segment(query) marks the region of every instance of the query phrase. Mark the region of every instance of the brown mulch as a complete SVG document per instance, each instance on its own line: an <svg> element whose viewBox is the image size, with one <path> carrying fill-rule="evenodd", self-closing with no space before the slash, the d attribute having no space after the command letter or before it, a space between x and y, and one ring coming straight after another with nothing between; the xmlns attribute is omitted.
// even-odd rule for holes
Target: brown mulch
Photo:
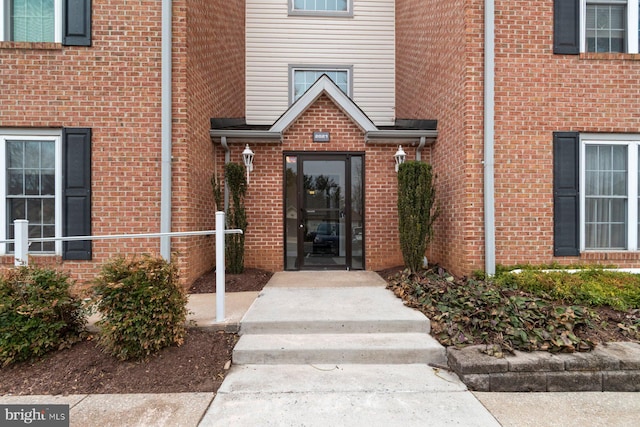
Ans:
<svg viewBox="0 0 640 427"><path fill-rule="evenodd" d="M209 392L215 392L221 384L226 372L224 366L231 358L231 352L237 339L237 335L191 328L187 332L184 344L179 347L168 347L146 361L141 362L131 361L123 362L105 353L98 347L95 339L84 341L75 345L71 348L51 353L35 363L24 363L0 369L0 394L31 395L138 393Z"/></svg>
<svg viewBox="0 0 640 427"><path fill-rule="evenodd" d="M22 363L0 369L0 394L29 395L140 393L216 392L226 375L225 365L231 360L232 350L238 338L236 334L189 328L182 346L167 348L145 361L122 362L102 351L95 336L76 344L72 348L50 353L42 359L32 363ZM273 274L259 269L246 269L244 274L225 276L225 287L227 292L260 291ZM196 281L188 293L215 292L215 272L209 272Z"/></svg>
<svg viewBox="0 0 640 427"><path fill-rule="evenodd" d="M258 291L262 290L273 274L272 272L254 268L245 268L243 274L225 274L225 292L237 292ZM215 288L216 274L214 269L199 278L192 284L188 292L193 294L198 293L215 293Z"/></svg>

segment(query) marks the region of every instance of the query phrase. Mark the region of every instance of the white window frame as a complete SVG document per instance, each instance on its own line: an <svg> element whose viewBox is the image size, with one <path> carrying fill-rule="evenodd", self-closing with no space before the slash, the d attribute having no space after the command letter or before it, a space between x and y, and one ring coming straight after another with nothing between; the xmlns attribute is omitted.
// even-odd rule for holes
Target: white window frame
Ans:
<svg viewBox="0 0 640 427"><path fill-rule="evenodd" d="M638 156L640 144L640 134L631 134L627 135L619 134L613 135L591 134L580 134L580 169L580 247L580 252L637 251L639 242L637 237L638 229L638 167ZM627 147L627 166L628 170L627 181L628 186L627 191L627 210L626 214L627 222L627 247L623 249L586 248L586 193L585 189L586 179L586 145L623 145Z"/></svg>
<svg viewBox="0 0 640 427"><path fill-rule="evenodd" d="M9 22L10 18L8 13L10 2L12 0L0 0L0 41L12 41L10 38L10 27ZM54 0L55 15L54 18L54 43L62 43L62 0Z"/></svg>
<svg viewBox="0 0 640 427"><path fill-rule="evenodd" d="M18 139L22 140L55 141L55 237L62 237L62 231L62 131L50 129L0 129L0 148L2 155L0 155L0 202L2 205L0 208L0 240L7 240L7 234L6 181L6 141ZM30 255L62 255L62 241L55 241L55 252L38 252L30 253ZM0 255L8 255L6 244L0 242Z"/></svg>
<svg viewBox="0 0 640 427"><path fill-rule="evenodd" d="M639 6L640 0L581 0L580 5L580 27L581 31L580 38L580 52L584 53L587 52L586 39L586 15L587 3L619 5L626 4L627 12L626 44L626 53L635 54L639 53Z"/></svg>
<svg viewBox="0 0 640 427"><path fill-rule="evenodd" d="M331 17L353 17L353 0L346 0L347 6L347 11L316 10L309 10L295 9L295 0L288 0L289 4L288 11L289 15L296 16L308 16Z"/></svg>
<svg viewBox="0 0 640 427"><path fill-rule="evenodd" d="M298 71L312 71L320 73L325 72L347 72L347 95L352 99L353 83L353 65L289 65L289 105L293 104L296 101L295 96L295 73Z"/></svg>

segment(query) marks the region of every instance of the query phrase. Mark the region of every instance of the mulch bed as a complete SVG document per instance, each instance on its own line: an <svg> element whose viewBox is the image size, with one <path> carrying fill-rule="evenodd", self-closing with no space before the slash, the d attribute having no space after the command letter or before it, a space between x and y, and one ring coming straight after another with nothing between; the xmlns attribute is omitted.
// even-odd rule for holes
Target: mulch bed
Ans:
<svg viewBox="0 0 640 427"><path fill-rule="evenodd" d="M122 362L102 351L95 336L76 344L72 348L50 353L40 360L29 363L22 363L0 369L0 394L25 395L41 395L145 393L216 392L226 375L225 365L231 358L233 348L238 338L235 334L191 328L187 330L183 346L167 348L145 361ZM259 269L246 269L243 275L225 275L226 292L260 291L273 274ZM197 279L189 293L204 293L215 292L215 272L210 272Z"/></svg>
<svg viewBox="0 0 640 427"><path fill-rule="evenodd" d="M225 274L225 292L237 292L258 291L262 290L274 273L254 268L245 268L243 274ZM199 278L193 283L188 292L193 294L198 293L215 293L215 288L216 274L214 269Z"/></svg>

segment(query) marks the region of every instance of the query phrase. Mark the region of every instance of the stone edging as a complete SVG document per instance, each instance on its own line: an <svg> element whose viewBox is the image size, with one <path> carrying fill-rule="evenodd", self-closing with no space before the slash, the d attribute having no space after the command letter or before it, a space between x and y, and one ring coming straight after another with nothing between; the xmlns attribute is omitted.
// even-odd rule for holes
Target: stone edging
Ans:
<svg viewBox="0 0 640 427"><path fill-rule="evenodd" d="M481 344L458 349L450 346L447 350L448 364L470 390L493 392L522 392L596 391L640 392L640 344L632 342L613 342L597 346L593 351L586 353L570 353L554 354L546 352L524 352L516 351L514 355L507 355L503 358L492 357L481 351L487 347Z"/></svg>

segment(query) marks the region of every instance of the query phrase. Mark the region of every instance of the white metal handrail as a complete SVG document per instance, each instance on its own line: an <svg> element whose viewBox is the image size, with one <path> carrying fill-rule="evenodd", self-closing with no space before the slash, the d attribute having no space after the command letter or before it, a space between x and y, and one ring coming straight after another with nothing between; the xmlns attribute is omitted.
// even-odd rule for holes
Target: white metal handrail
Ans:
<svg viewBox="0 0 640 427"><path fill-rule="evenodd" d="M224 236L227 234L243 234L242 229L225 229L225 212L216 212L216 230L177 232L152 233L134 234L128 234L93 236L70 236L62 237L28 238L28 220L15 220L14 223L15 238L10 240L0 240L0 244L15 243L14 254L14 266L24 266L28 265L28 248L30 243L37 242L68 241L102 240L113 239L140 238L177 237L187 236L216 235L216 321L220 322L224 320L225 314L224 306L225 294L225 242ZM218 230L223 231L219 234Z"/></svg>
<svg viewBox="0 0 640 427"><path fill-rule="evenodd" d="M167 236L172 237L190 236L209 235L215 235L217 230L205 230L203 231L177 232L157 233L131 234L110 235L96 236L76 236L58 237L36 238L29 238L27 242L32 243L49 242L56 241L73 241L96 240L118 239L131 238L146 238L163 237ZM224 230L225 234L243 234L242 229L229 229ZM16 239L11 239L9 240L0 240L0 243L15 243Z"/></svg>

